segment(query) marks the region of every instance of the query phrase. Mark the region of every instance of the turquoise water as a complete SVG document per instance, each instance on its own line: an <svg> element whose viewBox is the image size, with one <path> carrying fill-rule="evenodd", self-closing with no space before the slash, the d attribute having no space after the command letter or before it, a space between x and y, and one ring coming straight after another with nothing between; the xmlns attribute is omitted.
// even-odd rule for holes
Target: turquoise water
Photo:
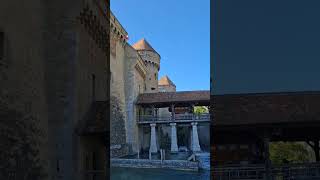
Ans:
<svg viewBox="0 0 320 180"><path fill-rule="evenodd" d="M127 168L111 168L110 171L111 176L111 180L181 180L210 180L210 172L208 171L190 172L192 171L169 170L171 169L149 169Z"/></svg>

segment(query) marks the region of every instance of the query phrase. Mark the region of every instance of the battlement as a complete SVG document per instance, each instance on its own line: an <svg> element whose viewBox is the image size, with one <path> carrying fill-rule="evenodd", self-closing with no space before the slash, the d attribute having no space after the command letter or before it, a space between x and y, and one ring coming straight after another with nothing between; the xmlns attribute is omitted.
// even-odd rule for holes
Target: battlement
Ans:
<svg viewBox="0 0 320 180"><path fill-rule="evenodd" d="M127 32L124 28L120 23L113 13L110 10L110 35L113 35L120 39L121 41L126 42L128 34Z"/></svg>

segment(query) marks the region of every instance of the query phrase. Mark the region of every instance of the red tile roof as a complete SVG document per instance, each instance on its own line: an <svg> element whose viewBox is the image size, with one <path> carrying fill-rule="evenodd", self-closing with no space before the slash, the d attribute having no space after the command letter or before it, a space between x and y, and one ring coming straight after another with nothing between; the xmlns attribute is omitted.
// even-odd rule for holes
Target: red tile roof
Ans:
<svg viewBox="0 0 320 180"><path fill-rule="evenodd" d="M141 104L139 105L146 104L161 104L166 105L174 103L192 103L209 104L210 102L210 91L181 91L179 92L166 92L152 93L148 93L140 94L138 97L136 104Z"/></svg>
<svg viewBox="0 0 320 180"><path fill-rule="evenodd" d="M147 42L145 38L144 38L140 40L133 45L132 46L134 49L139 50L143 50L152 51L156 52L152 46Z"/></svg>
<svg viewBox="0 0 320 180"><path fill-rule="evenodd" d="M271 93L249 94L221 95L213 95L213 125L234 125L257 124L270 124L294 122L314 122L316 121L320 123L320 92L298 92L294 93Z"/></svg>
<svg viewBox="0 0 320 180"><path fill-rule="evenodd" d="M171 86L169 85L176 87L174 83L170 80L170 79L167 75L163 77L158 81L158 85L161 86Z"/></svg>

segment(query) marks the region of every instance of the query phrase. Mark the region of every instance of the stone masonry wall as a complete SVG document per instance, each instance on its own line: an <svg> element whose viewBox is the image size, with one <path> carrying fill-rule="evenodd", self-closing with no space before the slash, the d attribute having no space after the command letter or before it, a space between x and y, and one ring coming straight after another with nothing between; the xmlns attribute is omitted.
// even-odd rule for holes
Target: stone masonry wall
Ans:
<svg viewBox="0 0 320 180"><path fill-rule="evenodd" d="M199 163L198 162L194 162L182 160L165 160L163 161L159 160L133 159L111 159L111 166L114 167L121 167L140 168L159 168L174 169L185 170L198 171L199 167Z"/></svg>
<svg viewBox="0 0 320 180"><path fill-rule="evenodd" d="M111 106L110 129L110 143L111 157L115 157L122 156L128 154L127 135L126 137L127 131L127 127L126 123L127 119L127 106L125 90L126 86L125 87L126 71L126 58L125 47L126 43L120 38L122 37L112 30L110 36L110 60L111 80L110 84L111 92L110 91L111 97ZM116 30L118 29L122 29L119 24L115 23L114 25ZM119 30L123 33L125 31Z"/></svg>
<svg viewBox="0 0 320 180"><path fill-rule="evenodd" d="M96 93L97 100L105 100L107 87L104 83L108 78L105 63L109 54L103 54L96 44L86 42L88 36L80 28L78 18L82 9L89 6L99 20L103 17L101 9L97 8L97 4L105 4L104 0L90 1L42 1L38 0L24 1L12 1L6 0L0 2L0 31L4 32L5 42L5 57L0 60L0 104L2 111L3 122L9 119L23 127L21 132L16 131L15 137L19 142L26 143L25 147L40 153L35 153L34 160L38 162L47 176L40 179L78 179L81 157L80 153L81 147L79 143L80 137L75 133L77 124L92 102L91 91L91 78L86 75L96 73L97 82ZM26 171L33 166L24 164L23 161L18 162ZM109 23L100 22L103 26L108 27ZM7 135L10 135L12 127L7 129ZM37 134L31 134L31 132L41 132L41 136ZM89 60L87 54L95 56ZM28 152L24 152L24 157L28 157ZM21 143L16 149L23 148ZM32 135L32 139L25 135ZM60 171L57 170L57 161ZM28 179L37 179L33 176ZM18 173L18 179L22 179ZM27 127L31 128L29 133ZM2 160L0 162L11 162ZM1 138L5 138L2 133ZM7 151L11 150L8 146Z"/></svg>
<svg viewBox="0 0 320 180"><path fill-rule="evenodd" d="M144 92L145 79L146 73L146 69L145 65L143 61L135 49L128 44L127 43L125 50L126 54L125 67L125 92L126 96L127 116L126 122L127 142L130 146L131 153L137 153L140 147L138 126L137 121L137 108L138 108L135 104L137 98L139 94Z"/></svg>
<svg viewBox="0 0 320 180"><path fill-rule="evenodd" d="M4 57L0 59L0 116L1 121L0 136L1 145L0 152L0 166L5 168L1 168L0 179L7 179L7 175L9 169L15 171L18 179L22 179L25 175L29 179L37 179L31 176L32 170L36 170L37 166L41 168L37 172L48 176L47 151L48 135L47 116L48 118L45 94L45 89L43 85L45 77L44 70L43 36L42 38L44 22L44 11L45 7L42 1L38 0L22 0L17 3L16 1L4 0L0 2L0 30L4 36ZM20 169L16 165L15 159L21 164ZM47 179L45 175L42 179Z"/></svg>

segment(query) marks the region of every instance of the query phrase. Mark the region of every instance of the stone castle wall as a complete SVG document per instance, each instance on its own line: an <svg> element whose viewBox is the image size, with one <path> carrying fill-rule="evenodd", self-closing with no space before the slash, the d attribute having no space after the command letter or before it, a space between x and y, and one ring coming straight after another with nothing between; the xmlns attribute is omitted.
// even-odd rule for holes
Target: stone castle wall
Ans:
<svg viewBox="0 0 320 180"><path fill-rule="evenodd" d="M108 27L107 21L102 12L107 9L104 1L70 1L61 3L60 1L32 1L0 1L0 31L4 31L5 43L5 58L0 59L0 79L1 83L0 96L1 108L9 111L3 114L9 120L12 113L18 124L31 124L42 132L42 136L35 134L42 139L36 141L43 171L47 176L40 179L80 179L85 149L90 142L101 149L105 149L100 142L88 141L76 134L78 122L83 119L93 101L92 94L92 74L96 74L96 100L106 100L108 72L107 58L108 53L103 52L102 47L106 44L102 41L97 41L97 37L103 36L103 31L97 32L96 30L90 31L84 28L85 22L81 25L79 18L81 12L88 7L93 12L91 21L95 23L99 21L101 26ZM96 152L99 159L103 160L106 152ZM94 57L90 58L93 53Z"/></svg>
<svg viewBox="0 0 320 180"><path fill-rule="evenodd" d="M0 2L0 30L3 34L4 39L2 43L3 45L3 57L0 57L0 121L0 141L3 143L0 149L0 167L6 164L8 169L5 168L0 170L0 179L6 179L7 170L11 168L21 172L17 174L18 178L28 173L24 170L32 170L38 166L42 169L40 173L48 174L48 165L47 159L48 151L47 147L48 139L48 118L45 94L44 79L45 81L44 62L44 44L42 35L44 24L44 16L45 6L42 1L34 0L29 1L23 0L18 2L5 0ZM24 155L20 156L22 150L22 146L32 148L22 154L27 154L39 151L35 156L31 155L31 159L27 160ZM27 168L19 169L11 162L15 162L9 157L18 158L21 162L21 167L29 167ZM14 137L16 143L12 144L4 142L13 142L12 137ZM29 141L33 141L36 145L31 145ZM34 131L34 130L41 131L41 135ZM35 159L40 158L40 163ZM33 137L25 136L33 134Z"/></svg>
<svg viewBox="0 0 320 180"><path fill-rule="evenodd" d="M126 124L127 116L127 107L126 100L125 87L126 66L127 65L126 58L126 54L125 50L126 42L122 41L121 36L125 36L127 34L116 33L119 32L124 32L121 26L117 23L112 23L115 30L111 29L110 44L110 65L111 75L110 90L111 98L110 137L110 143L111 157L115 157L122 156L128 154L127 135L127 122Z"/></svg>
<svg viewBox="0 0 320 180"><path fill-rule="evenodd" d="M125 65L126 63L125 74L125 87L126 101L127 111L126 128L127 142L130 146L130 152L138 152L138 142L139 144L138 135L138 126L136 122L137 114L137 107L135 106L135 102L139 94L144 92L144 88L146 72L145 66L142 59L134 48L132 48L128 43L126 46L126 58Z"/></svg>
<svg viewBox="0 0 320 180"><path fill-rule="evenodd" d="M146 93L158 92L158 73L160 66L160 56L156 53L151 51L147 51L139 50L138 52L143 60L146 62L147 75L146 76Z"/></svg>

